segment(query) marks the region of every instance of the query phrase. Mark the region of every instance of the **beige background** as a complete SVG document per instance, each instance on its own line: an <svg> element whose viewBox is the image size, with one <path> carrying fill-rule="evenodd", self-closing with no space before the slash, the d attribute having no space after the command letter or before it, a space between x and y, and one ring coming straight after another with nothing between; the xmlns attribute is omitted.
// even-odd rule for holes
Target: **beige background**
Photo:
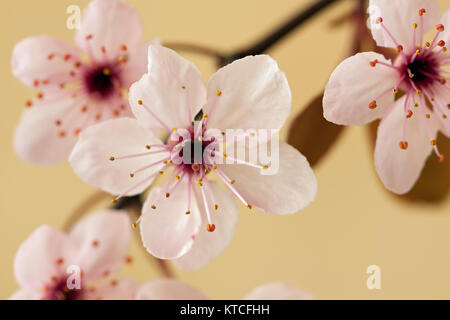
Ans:
<svg viewBox="0 0 450 320"><path fill-rule="evenodd" d="M226 252L203 269L196 272L175 271L179 278L200 288L212 298L240 298L255 286L269 281L282 280L300 287L320 298L450 298L450 231L450 199L437 206L410 205L390 197L380 184L374 172L371 150L364 128L354 127L347 131L328 157L316 170L319 183L319 193L315 202L301 213L284 217L274 216L243 209L234 240ZM15 154L12 147L12 135L26 99L33 94L11 75L10 61L13 44L30 35L47 34L72 42L73 32L65 28L66 7L71 4L86 5L88 0L46 0L34 1L16 0L2 4L0 27L2 31L0 58L1 69L0 82L1 93L0 132L1 154L0 179L0 243L1 257L0 280L0 298L6 298L17 289L12 267L15 252L20 244L35 228L44 223L60 227L74 208L95 190L76 177L68 164L41 169L24 163ZM236 48L253 40L311 1L295 0L238 0L218 1L214 0L166 1L130 0L137 8L143 19L145 38L158 37L163 40L179 40L210 45L225 50ZM344 0L287 38L270 52L287 75L293 92L293 115L309 100L320 91L333 69L347 52L351 36L350 28L329 29L329 21L350 8L354 1ZM155 267L141 251L139 242L134 240L132 252L136 262L122 271L143 282L158 277ZM378 264L382 270L382 290L372 292L366 288L366 267L372 264ZM195 61L204 73L205 81L214 70L214 63L202 57L187 55ZM439 0L442 10L449 3Z"/></svg>

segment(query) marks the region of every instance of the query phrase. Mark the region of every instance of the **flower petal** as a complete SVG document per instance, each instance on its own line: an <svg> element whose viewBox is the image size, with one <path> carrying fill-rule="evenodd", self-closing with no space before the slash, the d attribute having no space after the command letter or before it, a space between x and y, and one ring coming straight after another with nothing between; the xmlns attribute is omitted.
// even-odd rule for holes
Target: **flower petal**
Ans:
<svg viewBox="0 0 450 320"><path fill-rule="evenodd" d="M395 39L400 44L409 52L416 47L413 43L413 23L420 24L419 14L419 10L423 8L427 10L423 17L423 28L424 34L432 28L438 23L440 16L440 10L437 1L433 0L397 0L393 2L392 0L370 0L369 5L370 22L372 34L378 46L396 48L396 45L385 31L376 21L379 17L383 17L383 23Z"/></svg>
<svg viewBox="0 0 450 320"><path fill-rule="evenodd" d="M194 239L199 232L202 221L198 207L192 194L191 206L189 215L185 214L188 206L188 182L185 178L172 193L168 199L163 195L161 195L161 188L153 188L150 193L143 207L140 225L141 238L146 249L153 255L158 258L165 259L173 259L178 258L185 254L191 249ZM152 209L152 205L156 205L156 209Z"/></svg>
<svg viewBox="0 0 450 320"><path fill-rule="evenodd" d="M196 194L202 216L203 224L198 234L190 251L181 257L172 262L181 269L190 270L200 269L225 250L232 241L238 218L238 211L235 200L231 193L220 188L216 183L211 181L209 184L215 200L218 206L218 211L213 210L214 203L209 202L210 211L213 215L212 220L216 227L215 232L207 232L207 226L208 222L204 207L201 203L201 196L197 190ZM208 186L204 184L204 187Z"/></svg>
<svg viewBox="0 0 450 320"><path fill-rule="evenodd" d="M315 198L317 191L317 181L313 172L306 158L299 152L291 146L281 141L279 143L279 166L275 174L261 174L261 169L239 164L229 164L219 165L219 168L224 171L229 178L236 181L234 185L235 188L249 204L266 212L276 214L286 214L295 213L303 209ZM271 166L275 166L276 158L272 157Z"/></svg>
<svg viewBox="0 0 450 320"><path fill-rule="evenodd" d="M148 49L149 45L153 44L157 44L160 42L157 40L151 40L143 44L139 44L133 52L130 52L127 62L124 66L121 76L121 84L125 87L129 88L133 83L137 81L147 72L148 66Z"/></svg>
<svg viewBox="0 0 450 320"><path fill-rule="evenodd" d="M443 85L437 84L433 90L433 94L435 98L435 102L432 103L437 117L441 124L439 129L446 137L450 138L450 113L448 107L448 101L450 101L450 90ZM445 114L446 118L443 118L443 114Z"/></svg>
<svg viewBox="0 0 450 320"><path fill-rule="evenodd" d="M394 102L394 95L389 93L377 99L378 96L395 86L397 77L397 72L393 69L382 65L370 66L371 61L376 60L386 63L391 64L390 60L385 59L382 55L371 52L366 52L357 54L344 60L333 72L325 89L323 101L324 117L331 122L342 125L360 125L368 123L383 116L387 109ZM370 109L369 104L375 99L378 106L374 109Z"/></svg>
<svg viewBox="0 0 450 320"><path fill-rule="evenodd" d="M15 277L22 288L33 290L41 290L45 284L50 282L52 277L58 277L66 273L65 265L75 263L74 256L75 250L67 236L61 232L48 226L44 225L35 230L21 245L15 257L14 266Z"/></svg>
<svg viewBox="0 0 450 320"><path fill-rule="evenodd" d="M27 38L17 43L13 50L12 59L12 71L15 77L19 79L26 85L30 87L35 87L37 83L44 80L51 80L52 76L57 75L65 74L69 75L70 72L74 67L73 63L65 60L64 55L69 54L73 57L79 57L80 51L75 47L59 40L48 36L42 35ZM59 85L61 84L50 81L47 86ZM54 55L53 59L49 59L50 55ZM37 79L39 82L35 82Z"/></svg>
<svg viewBox="0 0 450 320"><path fill-rule="evenodd" d="M41 299L43 296L42 291L38 290L25 289L21 289L13 294L9 299L10 300L41 300Z"/></svg>
<svg viewBox="0 0 450 320"><path fill-rule="evenodd" d="M133 52L141 39L142 29L140 18L135 8L120 0L94 0L88 4L83 13L80 29L77 31L75 39L78 46L86 52L90 53L95 61L102 61L106 54L107 58L112 59L116 57L122 45L126 46L130 52ZM106 48L106 53L102 52L102 47ZM91 35L92 39L88 40L86 39Z"/></svg>
<svg viewBox="0 0 450 320"><path fill-rule="evenodd" d="M297 288L298 287L293 286L280 282L275 282L262 285L256 288L247 295L243 300L311 300L313 299L312 295Z"/></svg>
<svg viewBox="0 0 450 320"><path fill-rule="evenodd" d="M291 94L288 82L284 73L279 68L275 60L266 55L250 56L235 61L217 71L211 78L208 84L208 103L203 112L209 115L208 127L216 129L278 129L282 127L290 113L291 101Z"/></svg>
<svg viewBox="0 0 450 320"><path fill-rule="evenodd" d="M126 212L115 210L104 210L97 213L87 216L76 224L69 234L70 238L77 247L77 259L83 272L87 279L96 279L106 272L111 273L115 271L124 264L127 253L129 248L131 225L130 221Z"/></svg>
<svg viewBox="0 0 450 320"><path fill-rule="evenodd" d="M395 104L394 108L391 113L382 120L378 129L375 151L375 165L379 176L386 188L395 193L399 194L403 194L409 191L413 186L419 177L427 158L432 150L426 126L425 121L429 121L431 126L435 118L426 119L419 109L415 113L411 118L407 120L406 131L406 140L408 143L408 147L405 151L399 147L399 143L404 140L403 135L403 127L405 116L403 108L405 97L401 97ZM433 128L432 136L436 138L436 130Z"/></svg>
<svg viewBox="0 0 450 320"><path fill-rule="evenodd" d="M440 35L437 40L444 40L447 46L449 46L450 42L450 8L448 8L442 16L440 22L440 23L444 25L444 30ZM444 54L447 59L450 58L450 52L448 49L447 52L441 54Z"/></svg>
<svg viewBox="0 0 450 320"><path fill-rule="evenodd" d="M23 112L20 122L15 131L14 138L14 147L16 152L23 160L36 165L52 165L67 160L72 149L75 144L77 137L73 134L68 133L63 138L59 134L61 129L54 124L66 112L73 106L74 102L70 99L66 99L46 104L43 103L35 105Z"/></svg>
<svg viewBox="0 0 450 320"><path fill-rule="evenodd" d="M145 106L153 112L169 129L176 128L184 128L188 126L199 111L206 101L206 91L199 71L196 66L170 49L157 45L150 45L148 51L148 73L143 76L140 80L131 86L129 96L130 104L135 115L138 120L143 126L151 128L164 128L158 120L149 112L143 107ZM143 106L138 103L139 99L143 102ZM191 115L189 118L189 108Z"/></svg>
<svg viewBox="0 0 450 320"><path fill-rule="evenodd" d="M186 284L174 279L158 279L146 283L142 285L137 294L136 300L207 300L206 296L198 290Z"/></svg>
<svg viewBox="0 0 450 320"><path fill-rule="evenodd" d="M95 288L94 290L88 290L84 297L83 296L84 300L135 300L136 294L140 287L138 283L133 280L124 278L120 278L116 279L112 279L106 283L103 283Z"/></svg>
<svg viewBox="0 0 450 320"><path fill-rule="evenodd" d="M145 145L158 145L162 143L151 131L141 127L135 119L127 118L109 120L88 128L81 132L79 139L73 150L69 160L76 174L81 177L84 181L112 194L120 194L128 190L154 173L160 170L160 166L156 165L138 174L134 178L130 178L130 173L149 164L161 161L165 154L161 153L138 157L110 161L111 156L116 157L155 151L163 149L157 149L148 151ZM147 182L138 186L125 195L133 195L138 194L145 190L153 180L148 180Z"/></svg>

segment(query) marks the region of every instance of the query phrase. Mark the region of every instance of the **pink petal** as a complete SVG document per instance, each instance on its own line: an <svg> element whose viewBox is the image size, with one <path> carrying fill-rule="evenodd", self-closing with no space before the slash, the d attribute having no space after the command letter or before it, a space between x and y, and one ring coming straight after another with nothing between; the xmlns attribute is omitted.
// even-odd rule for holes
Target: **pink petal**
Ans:
<svg viewBox="0 0 450 320"><path fill-rule="evenodd" d="M276 214L289 214L298 212L307 206L315 198L317 191L317 181L313 172L306 158L299 152L288 144L279 141L279 167L276 173L272 175L261 174L261 169L239 164L229 164L219 165L220 169L224 171L229 178L236 180L234 186L237 190L249 204L266 212Z"/></svg>
<svg viewBox="0 0 450 320"><path fill-rule="evenodd" d="M120 0L94 0L85 8L81 22L81 26L77 33L75 38L77 45L85 51L91 54L95 61L99 61L104 59L105 55L102 51L103 46L106 50L106 56L110 59L117 58L118 54L122 45L126 46L129 52L133 52L136 48L141 38L142 31L141 20L135 8ZM85 38L89 36L93 36L89 41Z"/></svg>
<svg viewBox="0 0 450 320"><path fill-rule="evenodd" d="M66 266L75 262L74 257L74 248L66 235L51 227L44 225L35 230L21 245L16 255L14 263L14 270L16 278L21 287L31 290L41 290L45 284L48 284L54 276L58 277L66 273Z"/></svg>
<svg viewBox="0 0 450 320"><path fill-rule="evenodd" d="M419 177L425 163L432 150L432 146L428 137L425 121L431 124L437 119L425 119L420 110L415 109L414 114L411 118L407 120L406 133L406 140L408 143L408 147L405 151L399 147L399 143L404 140L403 135L403 125L405 117L403 108L405 96L396 102L393 110L387 117L382 120L378 130L375 152L375 163L377 172L386 188L395 193L400 194L408 192L413 186ZM436 134L436 129L433 129L432 135L434 140Z"/></svg>
<svg viewBox="0 0 450 320"><path fill-rule="evenodd" d="M159 145L163 143L149 130L142 128L135 119L127 118L109 120L88 128L81 132L79 139L73 150L69 160L76 174L81 177L84 181L110 193L118 195L128 190L148 177L160 170L160 165L156 165L135 175L132 179L129 174L138 169L161 160L165 155L161 153L125 159L110 161L111 156L116 158L123 156L156 151L162 149L147 150L146 145ZM127 195L139 194L146 189L153 179L151 179L129 192L128 191Z"/></svg>
<svg viewBox="0 0 450 320"><path fill-rule="evenodd" d="M136 300L207 300L206 296L198 290L192 287L177 280L171 279L157 279L142 285L137 294Z"/></svg>
<svg viewBox="0 0 450 320"><path fill-rule="evenodd" d="M41 81L51 79L53 75L67 74L74 69L73 62L69 62L64 59L65 54L69 54L73 57L77 57L81 54L77 48L52 37L44 36L36 36L27 38L16 44L13 51L12 58L12 69L14 76L21 80L25 84L30 87L35 86L35 80ZM48 85L59 85L59 83L53 83L51 80ZM48 59L51 54L55 55L52 59Z"/></svg>
<svg viewBox="0 0 450 320"><path fill-rule="evenodd" d="M77 259L83 272L87 279L96 279L106 272L111 273L115 271L124 264L129 247L131 226L131 223L126 212L114 210L103 210L103 211L87 216L76 224L69 234L71 240L77 247Z"/></svg>
<svg viewBox="0 0 450 320"><path fill-rule="evenodd" d="M256 288L247 295L243 300L311 300L313 299L312 295L297 288L298 287L293 286L280 282L275 282L262 285Z"/></svg>
<svg viewBox="0 0 450 320"><path fill-rule="evenodd" d="M423 30L424 35L438 23L440 16L440 10L437 1L433 0L370 0L369 5L369 9L372 34L378 46L396 48L397 46L379 24L376 24L376 20L381 16L385 26L396 40L398 44L402 45L406 51L410 52L416 46L413 46L413 23L420 24L419 10L423 8L427 10L423 17Z"/></svg>
<svg viewBox="0 0 450 320"><path fill-rule="evenodd" d="M333 72L325 89L323 101L324 117L331 122L342 125L360 125L368 123L383 116L388 108L394 102L394 96L392 92L389 92L382 97L376 98L387 90L392 89L396 84L398 75L396 70L390 68L379 64L374 67L370 67L370 62L376 60L386 63L391 64L390 60L385 59L382 55L371 52L366 52L357 54L344 60ZM369 104L375 99L378 106L374 109L370 109Z"/></svg>
<svg viewBox="0 0 450 320"><path fill-rule="evenodd" d="M134 51L130 53L126 64L124 65L121 80L123 87L130 87L133 83L137 81L147 72L148 66L148 49L149 45L153 44L157 44L160 42L157 40L151 40L147 42L138 45Z"/></svg>
<svg viewBox="0 0 450 320"><path fill-rule="evenodd" d="M96 287L92 290L88 290L85 295L84 300L135 300L136 294L140 287L138 283L132 280L124 278L119 278L117 279L113 278L108 281Z"/></svg>
<svg viewBox="0 0 450 320"><path fill-rule="evenodd" d="M218 70L211 78L208 84L208 102L203 111L209 116L208 127L218 129L278 129L282 127L290 113L291 101L291 92L285 74L279 68L275 60L266 55L249 56L234 62Z"/></svg>
<svg viewBox="0 0 450 320"><path fill-rule="evenodd" d="M160 121L171 130L173 128L184 128L188 126L204 104L206 100L206 91L199 71L196 66L187 60L180 56L173 50L157 45L150 45L148 51L148 73L143 76L140 80L131 86L129 96L130 104L136 117L143 126L151 128L164 128ZM159 121L146 110L144 106L151 110L158 117ZM143 102L143 106L138 103L139 99Z"/></svg>
<svg viewBox="0 0 450 320"><path fill-rule="evenodd" d="M9 300L42 300L40 299L44 296L43 295L41 290L21 289L13 294L10 298L9 296Z"/></svg>
<svg viewBox="0 0 450 320"><path fill-rule="evenodd" d="M155 188L152 189L143 207L140 224L140 228L142 240L145 247L152 255L162 259L173 259L178 258L187 253L191 248L202 222L201 216L195 200L191 202L190 215L186 214L188 203L187 181L182 181L171 195L167 199L165 195L161 195L161 188ZM152 204L156 206L156 210L151 208ZM158 197L161 200L157 201Z"/></svg>
<svg viewBox="0 0 450 320"><path fill-rule="evenodd" d="M21 159L35 165L52 165L67 160L77 138L74 134L68 134L62 138L59 134L61 128L55 125L56 121L73 106L74 101L67 99L45 104L34 105L23 112L21 119L15 131L13 143L15 150Z"/></svg>
<svg viewBox="0 0 450 320"><path fill-rule="evenodd" d="M433 104L436 116L436 117L440 123L440 127L439 130L446 136L450 139L450 113L448 107L448 103L450 100L450 90L439 83L434 89L435 95L435 99L437 99ZM448 118L443 118L441 113L442 111ZM438 106L440 111L440 112L436 112Z"/></svg>
<svg viewBox="0 0 450 320"><path fill-rule="evenodd" d="M191 249L183 256L173 261L175 265L182 269L189 270L193 270L198 269L204 266L224 251L232 241L238 218L238 211L234 197L230 192L222 189L214 182L209 182L216 201L219 207L217 211L213 210L214 203L209 203L210 211L213 215L212 222L216 227L214 232L207 232L207 225L208 223L204 206L201 201L201 196L197 189L197 199L202 216L203 223Z"/></svg>

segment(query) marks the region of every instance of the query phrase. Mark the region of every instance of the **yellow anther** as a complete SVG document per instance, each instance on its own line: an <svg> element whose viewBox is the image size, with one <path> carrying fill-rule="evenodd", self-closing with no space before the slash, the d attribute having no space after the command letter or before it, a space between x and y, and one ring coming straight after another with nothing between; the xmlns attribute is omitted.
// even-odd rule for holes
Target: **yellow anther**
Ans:
<svg viewBox="0 0 450 320"><path fill-rule="evenodd" d="M203 185L202 182L199 182L198 185L200 187L204 186Z"/></svg>
<svg viewBox="0 0 450 320"><path fill-rule="evenodd" d="M251 210L252 208L253 207L249 204L248 203L247 208Z"/></svg>
<svg viewBox="0 0 450 320"><path fill-rule="evenodd" d="M234 184L235 182L235 180L233 178L231 181L230 179L230 184Z"/></svg>
<svg viewBox="0 0 450 320"><path fill-rule="evenodd" d="M198 177L198 181L202 182L203 180L203 178L202 177Z"/></svg>
<svg viewBox="0 0 450 320"><path fill-rule="evenodd" d="M187 215L189 215L191 212L189 210L184 213Z"/></svg>
<svg viewBox="0 0 450 320"><path fill-rule="evenodd" d="M418 88L416 91L417 94L420 94L421 92L420 88L419 90Z"/></svg>
<svg viewBox="0 0 450 320"><path fill-rule="evenodd" d="M432 140L430 141L431 145L434 145L432 146L436 145L436 140Z"/></svg>
<svg viewBox="0 0 450 320"><path fill-rule="evenodd" d="M198 139L198 141L203 141L203 136L199 136Z"/></svg>
<svg viewBox="0 0 450 320"><path fill-rule="evenodd" d="M392 93L397 94L398 93L398 89L395 88L391 90L394 92Z"/></svg>
<svg viewBox="0 0 450 320"><path fill-rule="evenodd" d="M264 165L263 167L264 169L268 169L270 167L268 165Z"/></svg>
<svg viewBox="0 0 450 320"><path fill-rule="evenodd" d="M151 146L150 145L146 145L146 149L149 150L151 149Z"/></svg>
<svg viewBox="0 0 450 320"><path fill-rule="evenodd" d="M113 203L117 203L117 200L116 199L112 199L111 202Z"/></svg>
<svg viewBox="0 0 450 320"><path fill-rule="evenodd" d="M172 164L173 163L172 160L169 160L169 164Z"/></svg>
<svg viewBox="0 0 450 320"><path fill-rule="evenodd" d="M109 68L104 68L103 70L103 74L107 76L108 76L112 73L111 72Z"/></svg>
<svg viewBox="0 0 450 320"><path fill-rule="evenodd" d="M138 225L135 221L133 224L132 222L132 226L135 230L136 229Z"/></svg>
<svg viewBox="0 0 450 320"><path fill-rule="evenodd" d="M218 205L216 204L214 204L214 210L218 210Z"/></svg>
<svg viewBox="0 0 450 320"><path fill-rule="evenodd" d="M139 100L137 101L138 105L142 105L143 103L143 101L141 100Z"/></svg>
<svg viewBox="0 0 450 320"><path fill-rule="evenodd" d="M154 210L157 208L155 207L157 206L153 205L150 207Z"/></svg>
<svg viewBox="0 0 450 320"><path fill-rule="evenodd" d="M221 135L224 136L225 136L225 132L221 132Z"/></svg>
<svg viewBox="0 0 450 320"><path fill-rule="evenodd" d="M165 195L167 199L168 198L170 197L170 193L166 193Z"/></svg>
<svg viewBox="0 0 450 320"><path fill-rule="evenodd" d="M164 174L164 171L160 170L162 171L159 171L159 174L162 175Z"/></svg>
<svg viewBox="0 0 450 320"><path fill-rule="evenodd" d="M217 165L215 164L211 167L215 170L217 169Z"/></svg>
<svg viewBox="0 0 450 320"><path fill-rule="evenodd" d="M413 25L414 30L415 29L419 26L415 23Z"/></svg>
<svg viewBox="0 0 450 320"><path fill-rule="evenodd" d="M222 93L219 89L216 94L218 95L216 96L221 96L222 94Z"/></svg>
<svg viewBox="0 0 450 320"><path fill-rule="evenodd" d="M203 118L208 118L208 116L205 112L205 114L203 114Z"/></svg>
<svg viewBox="0 0 450 320"><path fill-rule="evenodd" d="M419 107L419 105L420 104L416 103L414 105L415 108Z"/></svg>
<svg viewBox="0 0 450 320"><path fill-rule="evenodd" d="M430 101L432 102L436 100L435 99L434 97L430 97Z"/></svg>
<svg viewBox="0 0 450 320"><path fill-rule="evenodd" d="M442 50L444 53L447 52L447 47L443 47Z"/></svg>
<svg viewBox="0 0 450 320"><path fill-rule="evenodd" d="M168 163L168 161L166 160L163 162L166 166Z"/></svg>
<svg viewBox="0 0 450 320"><path fill-rule="evenodd" d="M130 177L133 178L134 177L134 173L130 173Z"/></svg>
<svg viewBox="0 0 450 320"><path fill-rule="evenodd" d="M253 133L250 133L250 136L253 137L255 136L255 133L251 132Z"/></svg>
<svg viewBox="0 0 450 320"><path fill-rule="evenodd" d="M182 85L181 87L183 90L186 89L186 86Z"/></svg>
<svg viewBox="0 0 450 320"><path fill-rule="evenodd" d="M176 180L180 180L181 177L178 175L174 178L176 178Z"/></svg>
<svg viewBox="0 0 450 320"><path fill-rule="evenodd" d="M442 117L443 119L447 119L447 115L443 114Z"/></svg>
<svg viewBox="0 0 450 320"><path fill-rule="evenodd" d="M172 130L174 133L177 129L178 128L173 128Z"/></svg>
<svg viewBox="0 0 450 320"><path fill-rule="evenodd" d="M227 158L227 154L225 152L223 155L224 158Z"/></svg>
<svg viewBox="0 0 450 320"><path fill-rule="evenodd" d="M418 48L415 53L418 55L420 54L420 50Z"/></svg>
<svg viewBox="0 0 450 320"><path fill-rule="evenodd" d="M426 114L426 118L429 119L431 118L431 115L430 114Z"/></svg>
<svg viewBox="0 0 450 320"><path fill-rule="evenodd" d="M112 156L108 159L111 161L115 161L115 157Z"/></svg>
<svg viewBox="0 0 450 320"><path fill-rule="evenodd" d="M431 45L431 43L430 42L426 42L425 45L425 46L429 48Z"/></svg>
<svg viewBox="0 0 450 320"><path fill-rule="evenodd" d="M204 171L206 174L210 172L210 169L209 168L205 168Z"/></svg>
<svg viewBox="0 0 450 320"><path fill-rule="evenodd" d="M412 78L414 77L414 74L409 74L409 77Z"/></svg>

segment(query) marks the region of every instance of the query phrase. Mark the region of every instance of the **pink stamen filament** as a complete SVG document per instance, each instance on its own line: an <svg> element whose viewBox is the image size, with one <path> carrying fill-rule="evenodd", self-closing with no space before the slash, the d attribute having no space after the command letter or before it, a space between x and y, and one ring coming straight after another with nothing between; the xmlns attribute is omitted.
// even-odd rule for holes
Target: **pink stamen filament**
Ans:
<svg viewBox="0 0 450 320"><path fill-rule="evenodd" d="M164 129L169 132L173 131L152 111L150 109L147 105L142 102L142 100L140 100L138 101L143 103L137 103L146 110L161 126Z"/></svg>

